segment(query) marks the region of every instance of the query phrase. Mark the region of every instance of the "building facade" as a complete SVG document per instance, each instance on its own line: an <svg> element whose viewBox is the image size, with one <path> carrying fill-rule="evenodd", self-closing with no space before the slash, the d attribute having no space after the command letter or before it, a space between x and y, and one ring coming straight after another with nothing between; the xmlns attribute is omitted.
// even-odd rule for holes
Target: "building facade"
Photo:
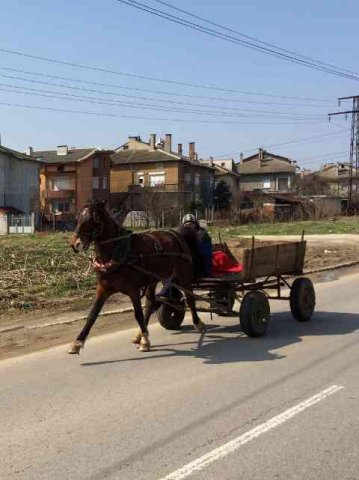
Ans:
<svg viewBox="0 0 359 480"><path fill-rule="evenodd" d="M10 207L21 213L29 214L37 210L37 206L39 195L39 173L41 165L35 158L2 146L0 146L0 207Z"/></svg>
<svg viewBox="0 0 359 480"><path fill-rule="evenodd" d="M92 199L109 200L110 160L111 150L103 150L96 148L70 148L64 144L55 150L37 151L28 151L43 163L40 174L40 198L45 218L53 222L55 216L57 221L65 224L74 223L77 214L86 202Z"/></svg>
<svg viewBox="0 0 359 480"><path fill-rule="evenodd" d="M237 169L240 176L240 190L243 192L259 191L268 192L289 192L293 190L296 171L299 169L296 163L285 157L273 154L262 149L259 149L258 153L247 158L243 158L237 166Z"/></svg>
<svg viewBox="0 0 359 480"><path fill-rule="evenodd" d="M155 194L159 199L161 195L163 206L175 208L185 208L193 202L200 204L204 207L210 207L212 203L212 191L214 183L214 169L198 161L194 142L190 143L188 156L183 155L182 144L178 144L177 152L172 151L172 136L167 134L164 141L156 142L156 134L151 134L149 142L145 142L138 136L130 137L126 143L117 149L111 157L111 202L115 207L117 202L127 194L127 200L128 208L142 210Z"/></svg>
<svg viewBox="0 0 359 480"><path fill-rule="evenodd" d="M332 195L340 197L344 197L348 195L350 176L350 166L349 162L339 162L337 163L331 163L324 165L322 169L318 172L315 172L315 176L321 180L327 183L330 189ZM359 172L357 174L354 167L352 170L352 186L356 185L356 179L358 178Z"/></svg>
<svg viewBox="0 0 359 480"><path fill-rule="evenodd" d="M240 176L237 170L237 167L233 159L214 159L212 156L208 159L201 160L201 162L214 168L215 176L215 182L222 181L226 182L229 187L234 198L236 197L240 189Z"/></svg>

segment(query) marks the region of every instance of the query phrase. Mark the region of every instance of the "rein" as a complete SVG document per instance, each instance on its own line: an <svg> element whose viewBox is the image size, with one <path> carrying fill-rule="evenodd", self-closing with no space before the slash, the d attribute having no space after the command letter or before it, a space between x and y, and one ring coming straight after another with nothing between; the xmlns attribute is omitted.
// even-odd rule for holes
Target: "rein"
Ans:
<svg viewBox="0 0 359 480"><path fill-rule="evenodd" d="M142 235L146 236L152 240L154 244L155 252L151 253L135 254L125 255L122 262L116 261L116 255L114 255L112 259L104 263L99 262L96 257L92 259L92 264L95 270L104 273L108 272L111 269L121 266L134 266L130 259L142 261L144 258L155 257L173 257L182 258L190 263L194 263L192 257L188 250L187 246L178 233L172 230L165 230L164 232L171 236L175 239L183 251L181 252L165 252L159 239L153 234L154 230L150 230L139 233ZM112 243L130 238L134 233L130 232L122 235L101 241L97 240L97 244L100 245Z"/></svg>
<svg viewBox="0 0 359 480"><path fill-rule="evenodd" d="M168 286L176 288L181 291L197 300L201 300L206 302L208 303L209 302L208 298L198 295L187 289L176 283L171 282L166 279L163 278L158 275L143 268L137 265L132 264L128 264L128 267L132 268L148 276L150 276L154 278L159 281L163 282L165 281Z"/></svg>

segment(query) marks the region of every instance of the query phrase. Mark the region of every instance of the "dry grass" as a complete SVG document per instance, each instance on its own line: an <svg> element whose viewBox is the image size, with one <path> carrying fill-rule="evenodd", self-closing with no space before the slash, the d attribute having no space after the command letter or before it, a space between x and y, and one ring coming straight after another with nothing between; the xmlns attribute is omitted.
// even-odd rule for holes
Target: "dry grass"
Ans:
<svg viewBox="0 0 359 480"><path fill-rule="evenodd" d="M0 287L2 293L0 297L0 316L14 312L45 308L49 306L54 307L59 300L64 298L75 299L90 295L92 289L95 285L95 277L89 268L90 264L87 256L73 254L68 245L68 235L58 233L56 234L40 234L25 236L9 236L0 238Z"/></svg>

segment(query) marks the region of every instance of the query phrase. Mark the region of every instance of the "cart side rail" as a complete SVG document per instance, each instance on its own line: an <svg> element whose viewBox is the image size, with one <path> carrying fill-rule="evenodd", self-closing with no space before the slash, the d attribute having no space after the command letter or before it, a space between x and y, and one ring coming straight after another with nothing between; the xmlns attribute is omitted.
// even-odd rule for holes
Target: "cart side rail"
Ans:
<svg viewBox="0 0 359 480"><path fill-rule="evenodd" d="M278 243L273 245L255 246L252 248L243 248L242 262L243 266L242 277L242 282L251 282L258 278L272 276L293 274L294 275L301 275L303 272L306 244L304 240L299 242L294 242Z"/></svg>

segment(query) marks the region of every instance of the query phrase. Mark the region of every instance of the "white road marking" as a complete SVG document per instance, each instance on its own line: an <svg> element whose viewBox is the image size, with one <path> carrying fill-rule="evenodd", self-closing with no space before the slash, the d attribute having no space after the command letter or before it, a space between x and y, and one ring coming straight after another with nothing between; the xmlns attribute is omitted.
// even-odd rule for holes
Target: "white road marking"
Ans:
<svg viewBox="0 0 359 480"><path fill-rule="evenodd" d="M188 477L196 472L202 470L212 463L219 459L224 457L233 452L243 445L247 443L274 428L282 424L308 408L325 399L345 387L334 385L315 395L274 417L262 424L250 430L234 439L215 449L162 478L159 480L181 480Z"/></svg>

